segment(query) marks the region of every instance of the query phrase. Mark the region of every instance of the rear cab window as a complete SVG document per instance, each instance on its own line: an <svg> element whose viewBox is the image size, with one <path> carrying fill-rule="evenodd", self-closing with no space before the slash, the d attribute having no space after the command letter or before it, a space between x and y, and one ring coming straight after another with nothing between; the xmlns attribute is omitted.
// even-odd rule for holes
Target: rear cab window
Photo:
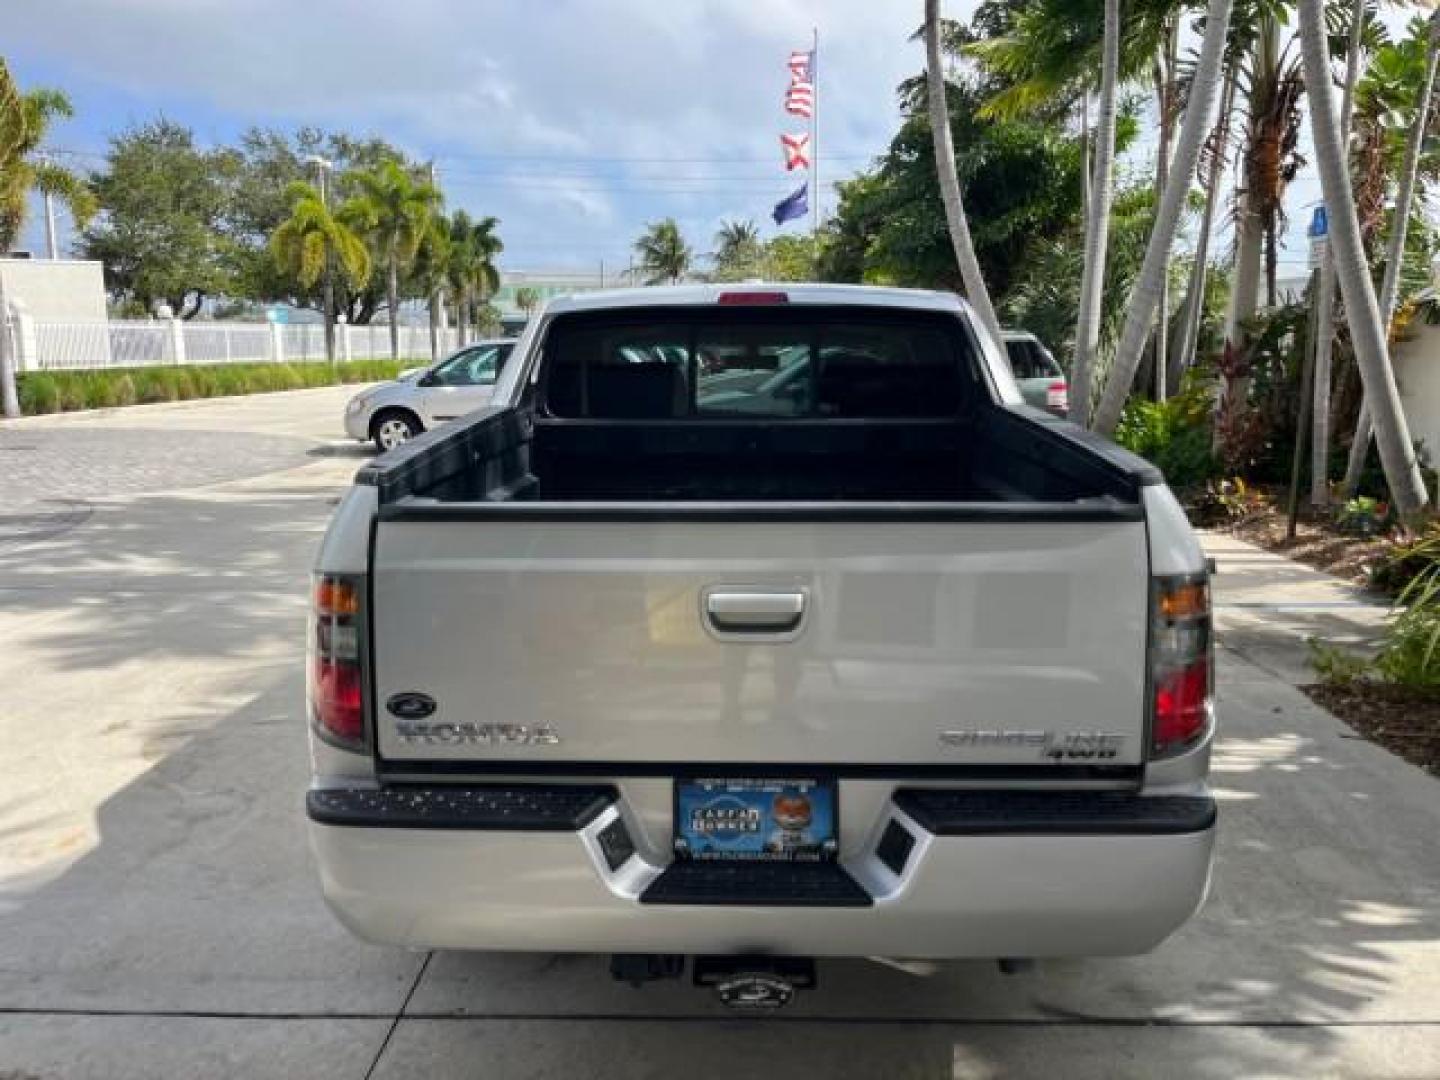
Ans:
<svg viewBox="0 0 1440 1080"><path fill-rule="evenodd" d="M782 310L672 309L564 316L556 320L545 345L541 392L544 415L578 419L915 419L952 417L986 396L973 347L958 318L942 313L890 312L880 309L803 307Z"/></svg>

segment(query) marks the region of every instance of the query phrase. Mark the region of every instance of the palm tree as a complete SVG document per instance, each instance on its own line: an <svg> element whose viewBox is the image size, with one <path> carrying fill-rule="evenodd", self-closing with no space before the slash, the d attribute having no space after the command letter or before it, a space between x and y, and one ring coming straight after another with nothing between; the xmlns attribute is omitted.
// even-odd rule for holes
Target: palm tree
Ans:
<svg viewBox="0 0 1440 1080"><path fill-rule="evenodd" d="M439 359L440 352L439 329L444 300L444 289L449 279L449 264L452 254L450 235L450 220L442 213L438 212L433 214L417 251L412 272L414 279L421 284L428 298L428 313L431 361Z"/></svg>
<svg viewBox="0 0 1440 1080"><path fill-rule="evenodd" d="M77 225L84 225L97 211L95 195L81 177L49 160L38 149L53 121L74 115L69 98L59 91L44 89L22 92L15 83L4 60L0 58L0 252L10 251L19 237L27 214L29 192L34 189L59 198L65 203Z"/></svg>
<svg viewBox="0 0 1440 1080"><path fill-rule="evenodd" d="M946 95L946 83L941 63L939 0L924 0L925 39L927 62L926 76L930 119L939 185L955 256L969 301L996 343L1000 342L1000 326L980 269L963 208Z"/></svg>
<svg viewBox="0 0 1440 1080"><path fill-rule="evenodd" d="M1169 270L1170 251L1199 155L1211 125L1224 59L1232 0L1209 0L1204 35L1175 152L1139 276L1131 296L1116 355L1094 421L1094 428L1107 436L1113 432L1126 402Z"/></svg>
<svg viewBox="0 0 1440 1080"><path fill-rule="evenodd" d="M360 214L367 223L378 254L386 269L386 290L392 359L399 359L399 337L400 273L414 258L434 212L440 201L440 194L435 187L416 178L398 163L390 161L371 171L358 172L354 178L359 189L358 206Z"/></svg>
<svg viewBox="0 0 1440 1080"><path fill-rule="evenodd" d="M504 247L495 232L499 220L491 216L475 220L462 210L456 212L451 220L450 231L451 253L448 270L450 284L456 298L457 316L462 345L467 339L475 321L477 306L485 304L499 287L499 274L493 260Z"/></svg>
<svg viewBox="0 0 1440 1080"><path fill-rule="evenodd" d="M1203 313L1209 257L1209 246L1229 154L1230 124L1236 80L1233 59L1227 65L1221 96L1219 114L1209 140L1203 150L1198 168L1205 194L1190 277L1181 309L1180 322L1176 329L1177 338L1169 353L1169 369L1167 373L1167 390L1178 390L1184 372L1191 363L1198 340Z"/></svg>
<svg viewBox="0 0 1440 1080"><path fill-rule="evenodd" d="M1096 134L1094 177L1090 185L1090 210L1085 222L1085 257L1082 265L1079 308L1070 381L1070 420L1082 425L1089 424L1094 367L1100 336L1101 297L1104 281L1111 210L1114 194L1116 99L1119 66L1120 10L1119 0L1104 0L1102 70Z"/></svg>
<svg viewBox="0 0 1440 1080"><path fill-rule="evenodd" d="M362 288L369 277L371 266L369 253L361 237L342 220L344 215L332 214L320 192L309 183L294 182L286 190L292 207L291 216L276 228L268 241L272 257L281 272L295 279L302 291L308 292L325 273L327 265L338 268L346 281L354 288ZM334 323L335 311L332 282L326 275L323 303L323 312L327 358L333 363L335 359Z"/></svg>
<svg viewBox="0 0 1440 1080"><path fill-rule="evenodd" d="M1370 279L1361 238L1344 146L1340 144L1327 47L1323 0L1299 0L1299 26L1304 66L1310 97L1310 113L1316 161L1330 218L1330 242L1351 331L1353 346L1372 414L1383 468L1394 502L1402 516L1412 517L1429 502L1401 405L1388 351L1386 328Z"/></svg>
<svg viewBox="0 0 1440 1080"><path fill-rule="evenodd" d="M529 318L539 306L542 298L538 289L527 285L516 290L515 299L516 306Z"/></svg>
<svg viewBox="0 0 1440 1080"><path fill-rule="evenodd" d="M723 281L731 281L753 276L757 273L763 254L763 249L756 224L749 220L724 221L715 236L715 279Z"/></svg>
<svg viewBox="0 0 1440 1080"><path fill-rule="evenodd" d="M1385 273L1379 300L1379 312L1387 335L1397 302L1406 238L1417 182L1420 158L1428 126L1430 105L1440 58L1440 9L1430 17L1427 60L1424 79L1417 98L1415 115L1408 140L1392 222ZM1374 430L1374 419L1368 387L1362 403L1347 465L1344 487L1346 498L1352 496L1357 488Z"/></svg>
<svg viewBox="0 0 1440 1080"><path fill-rule="evenodd" d="M647 285L679 282L690 270L693 257L691 249L685 242L674 219L667 218L650 226L634 245L637 257L636 271Z"/></svg>
<svg viewBox="0 0 1440 1080"><path fill-rule="evenodd" d="M12 248L23 227L29 193L34 187L64 200L77 224L83 225L95 212L95 199L87 186L76 175L38 156L36 151L53 119L73 114L69 100L57 91L41 90L21 93L4 62L0 58L0 254ZM0 410L6 418L20 415L11 350L11 337L7 330L8 306L0 287Z"/></svg>
<svg viewBox="0 0 1440 1080"><path fill-rule="evenodd" d="M1336 281L1334 261L1327 252L1321 263L1316 302L1318 306L1311 408L1312 420L1311 505L1324 508L1329 502L1330 416ZM1358 83L1366 9L1365 0L1354 0L1342 101L1339 139L1346 152L1349 169L1349 139L1356 87Z"/></svg>

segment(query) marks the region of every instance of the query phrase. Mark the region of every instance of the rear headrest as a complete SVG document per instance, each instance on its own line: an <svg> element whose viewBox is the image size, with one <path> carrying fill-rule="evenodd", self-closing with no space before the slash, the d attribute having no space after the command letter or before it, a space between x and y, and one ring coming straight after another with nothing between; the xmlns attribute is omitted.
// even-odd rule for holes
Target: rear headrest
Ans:
<svg viewBox="0 0 1440 1080"><path fill-rule="evenodd" d="M953 363L925 364L880 364L871 357L859 354L835 354L823 358L819 379L818 396L822 412L840 416L887 417L899 418L949 415L956 411L960 400L959 372Z"/></svg>
<svg viewBox="0 0 1440 1080"><path fill-rule="evenodd" d="M660 419L681 417L688 412L688 390L683 368L677 364L658 361L609 365L589 365L588 370L588 417L605 419Z"/></svg>

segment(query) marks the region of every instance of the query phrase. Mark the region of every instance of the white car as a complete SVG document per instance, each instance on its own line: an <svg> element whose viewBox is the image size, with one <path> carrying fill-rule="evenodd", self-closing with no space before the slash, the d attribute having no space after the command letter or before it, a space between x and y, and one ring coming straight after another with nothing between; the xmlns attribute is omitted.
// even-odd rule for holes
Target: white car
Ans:
<svg viewBox="0 0 1440 1080"><path fill-rule="evenodd" d="M488 405L497 379L514 345L514 339L490 339L469 344L435 364L402 373L397 379L370 388L352 397L346 408L344 421L347 434L360 441L373 440L381 451L390 450L429 429Z"/></svg>

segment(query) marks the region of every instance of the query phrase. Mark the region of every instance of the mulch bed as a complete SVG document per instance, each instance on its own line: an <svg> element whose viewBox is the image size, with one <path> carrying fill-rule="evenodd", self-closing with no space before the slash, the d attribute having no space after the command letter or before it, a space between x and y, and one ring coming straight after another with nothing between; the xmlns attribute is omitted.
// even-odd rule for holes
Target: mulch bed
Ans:
<svg viewBox="0 0 1440 1080"><path fill-rule="evenodd" d="M1307 520L1302 512L1294 540L1286 538L1287 515L1283 506L1266 504L1252 509L1239 519L1215 527L1268 550L1357 584L1368 585L1367 568L1377 562L1391 544L1385 537L1359 537L1341 533L1329 520Z"/></svg>
<svg viewBox="0 0 1440 1080"><path fill-rule="evenodd" d="M1348 686L1310 685L1301 688L1312 700L1338 717L1359 734L1440 779L1440 696L1434 692L1362 681Z"/></svg>

